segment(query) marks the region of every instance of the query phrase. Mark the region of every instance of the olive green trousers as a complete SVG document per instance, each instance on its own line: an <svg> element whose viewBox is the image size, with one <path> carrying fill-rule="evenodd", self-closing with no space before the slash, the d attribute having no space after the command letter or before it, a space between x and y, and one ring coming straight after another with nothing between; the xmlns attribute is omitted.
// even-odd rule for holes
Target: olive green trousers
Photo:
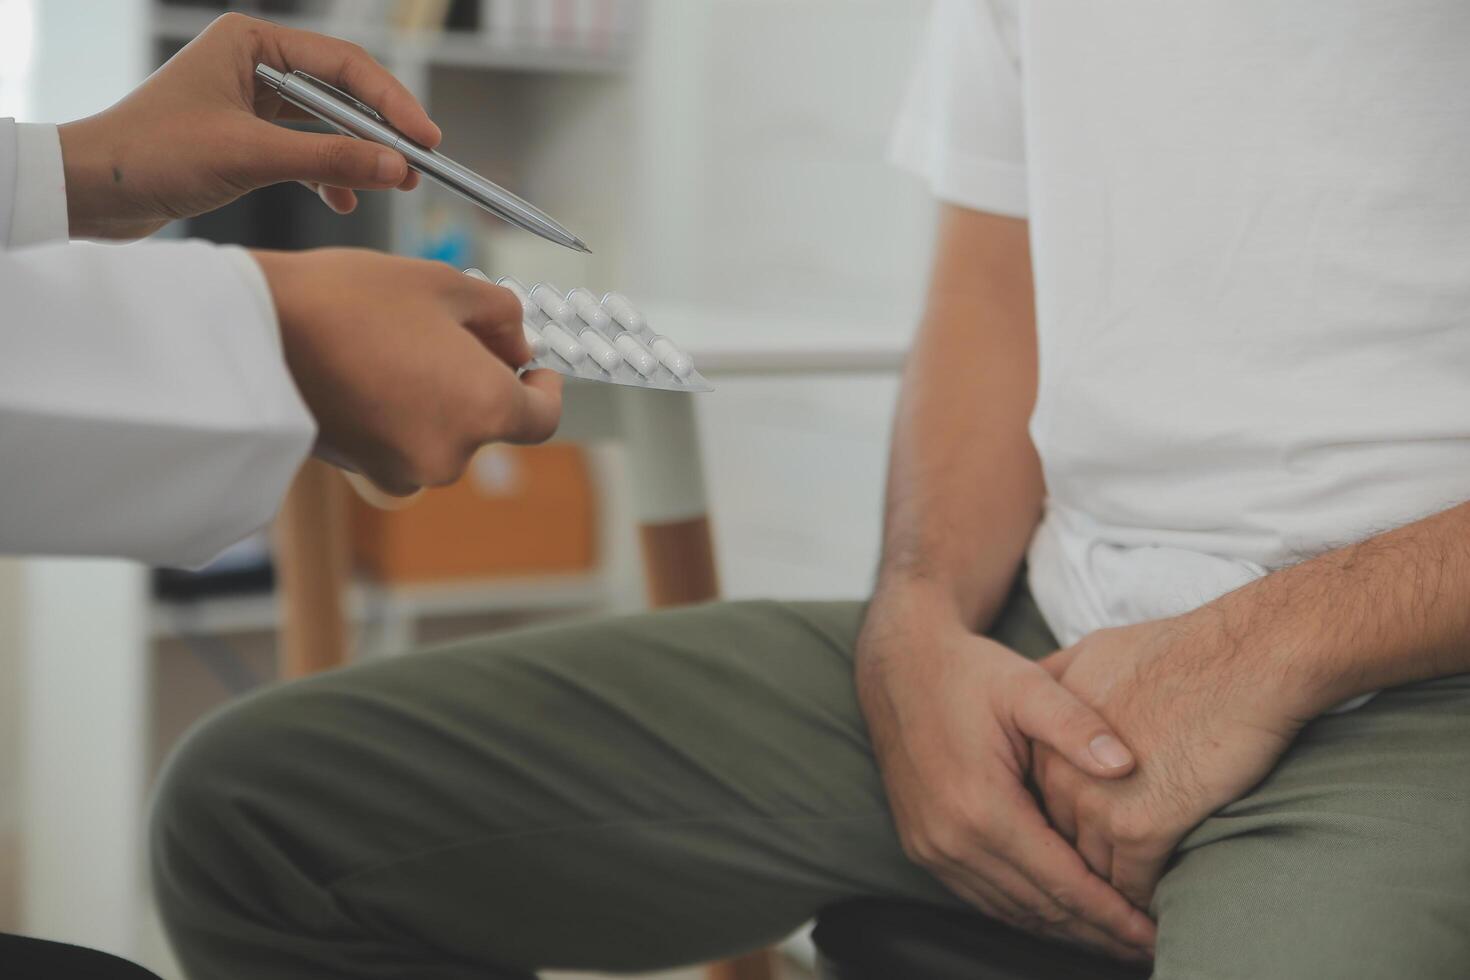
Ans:
<svg viewBox="0 0 1470 980"><path fill-rule="evenodd" d="M863 895L955 902L901 853L853 687L851 657L863 610L859 603L731 603L496 635L285 685L234 704L198 728L169 762L155 805L152 846L156 893L175 949L193 980L377 980L509 980L551 967L630 971L707 960L766 944L794 929L827 904ZM1361 709L1312 723L1262 785L1191 832L1158 890L1154 911L1159 918L1158 978L1456 978L1470 977L1470 675L1385 692ZM998 638L1033 658L1056 646L1029 597L1018 591L997 627Z"/></svg>

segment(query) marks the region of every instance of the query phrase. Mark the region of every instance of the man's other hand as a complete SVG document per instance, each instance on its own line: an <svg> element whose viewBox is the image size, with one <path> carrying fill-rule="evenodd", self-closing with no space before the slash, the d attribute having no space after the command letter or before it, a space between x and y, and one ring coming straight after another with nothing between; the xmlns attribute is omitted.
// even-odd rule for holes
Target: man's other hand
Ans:
<svg viewBox="0 0 1470 980"><path fill-rule="evenodd" d="M1153 923L1103 880L1091 873L1077 853L1050 827L1025 784L1033 741L1051 746L1100 782L1112 782L1133 770L1131 756L1106 723L1037 665L999 644L966 630L951 607L917 587L880 589L870 606L857 647L858 691L905 852L957 894L993 918L1028 931L1081 944L1121 958L1146 961L1154 936Z"/></svg>
<svg viewBox="0 0 1470 980"><path fill-rule="evenodd" d="M1045 745L1036 747L1033 778L1041 792L1048 817L1091 867L1141 909L1147 909L1165 865L1183 836L1217 809L1240 798L1267 774L1302 725L1278 695L1287 686L1269 651L1255 650L1224 630L1209 606L1185 616L1096 632L1041 662L1064 687L1098 712L1124 737L1138 757L1137 769L1124 780L1097 779Z"/></svg>

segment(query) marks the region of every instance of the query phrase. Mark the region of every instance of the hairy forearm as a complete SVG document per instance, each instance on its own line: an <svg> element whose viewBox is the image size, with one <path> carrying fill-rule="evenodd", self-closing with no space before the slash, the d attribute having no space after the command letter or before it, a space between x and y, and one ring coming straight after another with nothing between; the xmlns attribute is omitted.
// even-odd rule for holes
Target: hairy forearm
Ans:
<svg viewBox="0 0 1470 980"><path fill-rule="evenodd" d="M1359 694L1406 683L1470 671L1470 503L1328 553L1265 577L1198 610L1238 648L1252 648L1254 661L1273 671L1287 696L1289 707L1307 719Z"/></svg>
<svg viewBox="0 0 1470 980"><path fill-rule="evenodd" d="M971 628L985 628L1002 605L1041 512L1044 491L1039 461L1026 430L1036 391L1036 344L1029 257L1024 222L950 208L946 212L926 313L907 365L894 433L887 492L883 557L878 591L918 587L935 591Z"/></svg>

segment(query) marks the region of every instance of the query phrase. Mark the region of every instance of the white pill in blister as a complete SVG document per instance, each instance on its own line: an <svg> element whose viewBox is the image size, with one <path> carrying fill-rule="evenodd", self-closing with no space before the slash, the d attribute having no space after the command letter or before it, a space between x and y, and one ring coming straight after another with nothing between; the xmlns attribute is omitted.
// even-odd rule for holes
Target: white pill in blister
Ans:
<svg viewBox="0 0 1470 980"><path fill-rule="evenodd" d="M464 270L465 274L473 278L502 287L513 293L520 302L525 315L529 317L536 308L531 302L524 286L512 277L502 277L497 280L492 280L482 271L476 268Z"/></svg>
<svg viewBox="0 0 1470 980"><path fill-rule="evenodd" d="M546 340L529 324L523 322L523 329L526 340L531 350L533 358L540 358L551 350Z"/></svg>
<svg viewBox="0 0 1470 980"><path fill-rule="evenodd" d="M522 307L523 315L526 319L523 323L523 331L533 358L539 358L544 356L552 349L546 338L541 335L535 327L544 318L540 315L540 311L531 300L523 285L513 277L506 276L495 280L495 284L505 288L516 296ZM492 280L478 269L468 269L466 274L487 282Z"/></svg>
<svg viewBox="0 0 1470 980"><path fill-rule="evenodd" d="M523 331L534 358L543 358L553 351L569 365L577 365L589 358L613 375L613 380L628 380L628 376L614 374L621 363L627 363L648 382L637 382L642 387L667 386L657 379L661 364L679 379L693 385L694 359L667 337L651 333L644 315L622 294L608 292L600 303L590 291L580 287L564 295L552 283L538 283L528 291L522 283L508 275L494 282L516 295L524 310ZM488 282L490 278L478 269L468 269L465 274ZM585 368L570 373L579 377L594 377Z"/></svg>
<svg viewBox="0 0 1470 980"><path fill-rule="evenodd" d="M619 365L622 359L619 353L603 336L589 328L583 330L580 335L581 341L593 359L599 363L604 369L611 371Z"/></svg>
<svg viewBox="0 0 1470 980"><path fill-rule="evenodd" d="M651 350L675 375L681 378L687 377L693 369L693 362L691 357L677 348L668 338L661 336L656 336L651 345Z"/></svg>
<svg viewBox="0 0 1470 980"><path fill-rule="evenodd" d="M530 290L530 298L548 317L567 327L572 327L577 317L572 307L554 285L547 283L539 283Z"/></svg>
<svg viewBox="0 0 1470 980"><path fill-rule="evenodd" d="M602 305L611 317L628 330L638 333L643 333L647 328L646 320L640 311L623 295L615 292L609 292L603 297Z"/></svg>
<svg viewBox="0 0 1470 980"><path fill-rule="evenodd" d="M652 376L658 368L658 360L635 337L632 333L625 330L619 332L614 339L614 344L625 360L641 374L645 376Z"/></svg>
<svg viewBox="0 0 1470 980"><path fill-rule="evenodd" d="M570 364L577 364L586 354L586 350L578 341L553 321L548 321L540 327L540 331L553 350Z"/></svg>
<svg viewBox="0 0 1470 980"><path fill-rule="evenodd" d="M566 299L581 320L596 330L607 331L612 327L611 317L591 292L583 287L576 287L567 294Z"/></svg>
<svg viewBox="0 0 1470 980"><path fill-rule="evenodd" d="M505 276L496 280L496 284L511 291L521 303L524 314L534 324L539 323L541 312L538 306L533 302L523 284L511 276Z"/></svg>

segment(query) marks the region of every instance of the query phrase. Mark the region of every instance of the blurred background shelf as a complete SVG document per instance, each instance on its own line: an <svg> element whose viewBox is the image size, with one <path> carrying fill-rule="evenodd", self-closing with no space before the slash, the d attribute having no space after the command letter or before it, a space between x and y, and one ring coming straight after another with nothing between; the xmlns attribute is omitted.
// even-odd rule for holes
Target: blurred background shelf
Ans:
<svg viewBox="0 0 1470 980"><path fill-rule="evenodd" d="M268 15L272 21L289 28L337 35L396 63L420 62L428 65L502 71L601 74L621 73L630 69L631 55L625 42L603 48L584 45L533 43L484 31L403 31L386 28L340 26L330 18L298 15ZM153 14L153 34L159 41L182 45L192 40L225 10L222 4L219 9L158 5Z"/></svg>
<svg viewBox="0 0 1470 980"><path fill-rule="evenodd" d="M384 619L412 621L436 617L492 615L509 612L595 609L608 601L608 585L602 572L594 573L460 581L396 586L356 581L348 592L346 609L351 622L361 625ZM232 634L275 631L281 623L279 604L273 594L225 595L186 600L155 600L150 604L149 631L154 639L205 634Z"/></svg>

